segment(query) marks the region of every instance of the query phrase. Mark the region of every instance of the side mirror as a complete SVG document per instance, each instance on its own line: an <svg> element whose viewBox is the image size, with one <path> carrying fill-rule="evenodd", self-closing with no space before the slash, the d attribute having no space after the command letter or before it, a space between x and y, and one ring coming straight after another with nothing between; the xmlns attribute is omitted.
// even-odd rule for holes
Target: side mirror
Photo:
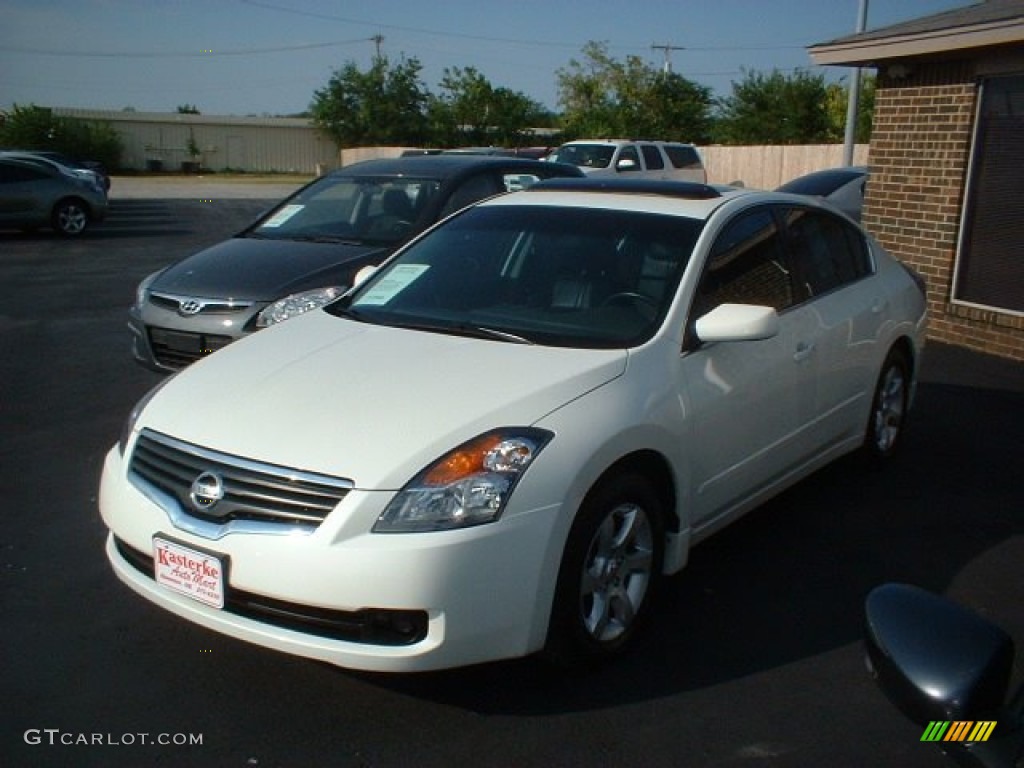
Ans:
<svg viewBox="0 0 1024 768"><path fill-rule="evenodd" d="M994 719L1004 703L1010 678L1014 652L1012 640L1006 632L966 608L913 586L887 583L873 590L866 599L866 648L869 667L883 691L910 719L924 726L932 721Z"/></svg>
<svg viewBox="0 0 1024 768"><path fill-rule="evenodd" d="M629 158L625 158L618 161L615 167L617 171L636 171L640 170L636 161Z"/></svg>
<svg viewBox="0 0 1024 768"><path fill-rule="evenodd" d="M765 306L725 303L697 319L694 328L697 338L703 342L723 342L767 339L777 335L779 331L779 316L774 308Z"/></svg>

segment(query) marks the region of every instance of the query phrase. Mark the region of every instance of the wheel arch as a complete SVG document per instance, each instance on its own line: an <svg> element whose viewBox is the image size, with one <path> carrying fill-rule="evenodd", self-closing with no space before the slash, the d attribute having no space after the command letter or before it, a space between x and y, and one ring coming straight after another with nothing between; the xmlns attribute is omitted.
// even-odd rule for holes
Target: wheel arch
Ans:
<svg viewBox="0 0 1024 768"><path fill-rule="evenodd" d="M911 338L905 334L894 339L886 353L886 358L894 351L902 354L909 367L910 387L908 402L908 407L912 407L915 401L919 369L920 350Z"/></svg>
<svg viewBox="0 0 1024 768"><path fill-rule="evenodd" d="M588 493L611 477L621 474L634 473L643 477L650 482L661 504L665 517L662 522L666 531L679 532L681 525L677 510L677 495L676 484L667 458L655 450L641 449L621 457L601 473Z"/></svg>

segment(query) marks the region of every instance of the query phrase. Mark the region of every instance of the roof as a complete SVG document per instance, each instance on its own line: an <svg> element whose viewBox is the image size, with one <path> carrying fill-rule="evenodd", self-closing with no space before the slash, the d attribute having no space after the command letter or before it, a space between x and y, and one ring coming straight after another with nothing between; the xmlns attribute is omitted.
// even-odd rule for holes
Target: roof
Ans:
<svg viewBox="0 0 1024 768"><path fill-rule="evenodd" d="M280 117L213 115L185 113L144 112L128 111L101 110L55 107L51 109L54 115L89 120L99 120L109 122L134 122L197 125L215 125L252 126L286 128L307 128L315 126L311 118L288 118Z"/></svg>
<svg viewBox="0 0 1024 768"><path fill-rule="evenodd" d="M1012 44L1024 44L1024 0L988 0L942 13L848 36L809 47L808 51L815 64L863 66L886 60Z"/></svg>
<svg viewBox="0 0 1024 768"><path fill-rule="evenodd" d="M741 188L714 187L682 181L648 181L640 179L603 182L588 178L539 182L521 191L491 198L480 205L519 205L544 207L588 208L680 217L706 220L717 210L732 201L740 199L763 200L791 200L795 197Z"/></svg>
<svg viewBox="0 0 1024 768"><path fill-rule="evenodd" d="M534 174L540 176L583 176L582 171L573 166L530 159L490 155L453 154L449 155L420 155L362 161L334 171L332 175L401 175L446 178L482 167L502 168L507 173Z"/></svg>

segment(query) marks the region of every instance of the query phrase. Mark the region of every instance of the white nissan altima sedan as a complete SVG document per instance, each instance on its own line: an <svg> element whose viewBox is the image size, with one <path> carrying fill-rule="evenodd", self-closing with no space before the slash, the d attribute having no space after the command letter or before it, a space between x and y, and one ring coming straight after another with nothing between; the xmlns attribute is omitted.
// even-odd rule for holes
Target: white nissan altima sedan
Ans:
<svg viewBox="0 0 1024 768"><path fill-rule="evenodd" d="M136 406L103 468L99 504L110 533L105 551L118 577L143 597L188 620L249 642L351 668L387 671L438 669L539 652L566 664L594 663L622 651L651 602L658 579L683 569L692 545L840 455L857 450L881 460L897 449L913 397L926 325L924 285L852 221L807 197L678 183L564 179L494 198L458 213L415 239L339 301L226 347L166 381Z"/></svg>

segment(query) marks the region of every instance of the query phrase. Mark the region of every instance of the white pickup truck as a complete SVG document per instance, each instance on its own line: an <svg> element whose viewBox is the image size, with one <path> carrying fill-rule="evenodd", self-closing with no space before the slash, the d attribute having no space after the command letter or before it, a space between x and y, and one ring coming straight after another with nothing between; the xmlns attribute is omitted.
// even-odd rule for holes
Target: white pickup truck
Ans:
<svg viewBox="0 0 1024 768"><path fill-rule="evenodd" d="M689 181L707 183L706 171L699 152L693 145L676 142L611 139L584 139L565 143L548 156L546 160L576 165L589 176L598 176L622 174L648 178Z"/></svg>

